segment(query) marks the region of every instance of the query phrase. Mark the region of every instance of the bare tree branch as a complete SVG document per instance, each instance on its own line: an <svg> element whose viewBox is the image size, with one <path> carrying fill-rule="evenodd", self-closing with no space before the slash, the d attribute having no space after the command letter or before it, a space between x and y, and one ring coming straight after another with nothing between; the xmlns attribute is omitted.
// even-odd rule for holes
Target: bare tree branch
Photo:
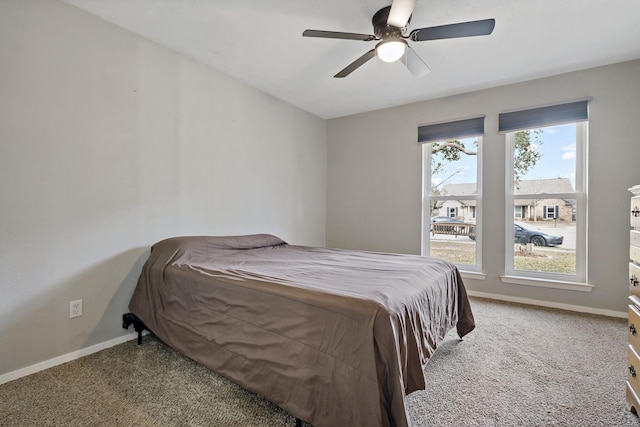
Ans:
<svg viewBox="0 0 640 427"><path fill-rule="evenodd" d="M433 153L444 150L445 149L450 147L458 149L460 151L465 154L470 155L477 155L477 152L470 151L466 149L463 145L455 141L448 141L438 144L437 146L433 145L432 147L432 151Z"/></svg>

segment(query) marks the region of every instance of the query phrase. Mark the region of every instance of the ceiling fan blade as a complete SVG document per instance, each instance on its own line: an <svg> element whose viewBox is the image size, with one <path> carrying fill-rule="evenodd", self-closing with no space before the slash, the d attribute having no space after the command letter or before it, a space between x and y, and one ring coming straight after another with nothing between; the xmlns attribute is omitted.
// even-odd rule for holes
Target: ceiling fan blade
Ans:
<svg viewBox="0 0 640 427"><path fill-rule="evenodd" d="M340 32L317 30L313 30L307 29L301 34L306 37L332 38L339 39L345 39L356 40L369 41L377 39L374 35L362 34L354 33Z"/></svg>
<svg viewBox="0 0 640 427"><path fill-rule="evenodd" d="M333 77L337 78L342 78L347 76L368 61L376 55L375 50L376 49L372 49L357 59L342 70Z"/></svg>
<svg viewBox="0 0 640 427"><path fill-rule="evenodd" d="M414 41L422 41L466 37L488 35L492 33L495 26L495 19L487 19L432 27L416 29L411 32L409 38Z"/></svg>
<svg viewBox="0 0 640 427"><path fill-rule="evenodd" d="M387 21L387 24L400 28L402 28L406 26L416 5L416 0L393 0Z"/></svg>
<svg viewBox="0 0 640 427"><path fill-rule="evenodd" d="M422 77L430 73L431 70L415 51L409 47L405 56L403 56L402 61L409 71L416 77Z"/></svg>

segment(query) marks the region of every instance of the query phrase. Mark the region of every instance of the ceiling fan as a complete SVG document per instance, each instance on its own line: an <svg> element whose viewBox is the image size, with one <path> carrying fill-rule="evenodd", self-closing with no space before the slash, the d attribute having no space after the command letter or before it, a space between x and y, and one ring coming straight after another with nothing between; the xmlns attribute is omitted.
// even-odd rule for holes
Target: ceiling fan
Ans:
<svg viewBox="0 0 640 427"><path fill-rule="evenodd" d="M394 62L400 59L410 72L417 77L421 77L429 73L430 69L405 40L409 39L414 42L443 39L488 35L492 33L495 25L495 19L488 19L415 29L406 36L404 36L417 0L393 0L392 5L384 8L375 13L372 20L375 35L306 29L302 36L309 37L343 39L367 41L378 41L374 49L370 50L340 71L333 77L342 78L347 76L371 59L376 56L384 62Z"/></svg>

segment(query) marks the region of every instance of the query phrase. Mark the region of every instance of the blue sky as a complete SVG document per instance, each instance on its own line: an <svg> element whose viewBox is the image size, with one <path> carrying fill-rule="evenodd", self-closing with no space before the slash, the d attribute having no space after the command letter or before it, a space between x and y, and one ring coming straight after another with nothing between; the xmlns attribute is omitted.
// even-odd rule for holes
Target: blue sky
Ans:
<svg viewBox="0 0 640 427"><path fill-rule="evenodd" d="M540 138L543 143L536 148L542 153L542 157L534 167L525 175L524 179L564 178L569 177L575 188L576 146L575 138L576 136L576 124L562 125L544 128Z"/></svg>
<svg viewBox="0 0 640 427"><path fill-rule="evenodd" d="M537 163L522 179L545 179L563 177L569 177L575 189L576 146L575 142L576 124L567 124L543 128L539 138L542 144L535 144L535 139L533 142L538 150L542 153L542 157ZM442 173L433 177L433 183L438 184L444 180L448 183L470 183L476 181L476 156L463 155L460 161L447 165ZM460 140L469 148L473 147L474 138Z"/></svg>

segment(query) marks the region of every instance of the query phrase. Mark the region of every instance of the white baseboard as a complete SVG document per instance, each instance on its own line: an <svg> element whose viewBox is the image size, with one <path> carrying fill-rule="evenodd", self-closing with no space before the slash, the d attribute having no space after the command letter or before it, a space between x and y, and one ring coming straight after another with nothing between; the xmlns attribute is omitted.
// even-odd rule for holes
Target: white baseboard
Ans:
<svg viewBox="0 0 640 427"><path fill-rule="evenodd" d="M134 332L128 334L100 343L72 352L20 369L0 375L0 385L35 373L82 357L120 344L132 340L137 339L138 334Z"/></svg>
<svg viewBox="0 0 640 427"><path fill-rule="evenodd" d="M541 306L543 307L554 308L577 312L593 314L619 318L628 318L628 312L621 312L574 305L524 298L507 296L505 295L480 292L467 290L467 295L477 297L524 304Z"/></svg>

